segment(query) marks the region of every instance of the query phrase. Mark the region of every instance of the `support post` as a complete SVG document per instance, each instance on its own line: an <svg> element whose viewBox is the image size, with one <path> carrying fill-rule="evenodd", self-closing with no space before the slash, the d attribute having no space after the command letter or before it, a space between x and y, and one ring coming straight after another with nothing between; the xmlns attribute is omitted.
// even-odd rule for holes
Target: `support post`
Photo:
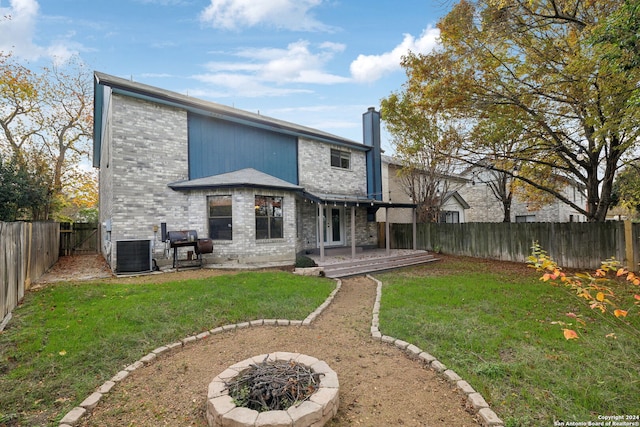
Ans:
<svg viewBox="0 0 640 427"><path fill-rule="evenodd" d="M416 207L412 208L412 222L413 230L412 228L413 234L412 236L413 240L413 250L417 250L417 220Z"/></svg>
<svg viewBox="0 0 640 427"><path fill-rule="evenodd" d="M351 239L352 259L355 259L356 255L356 240L355 227L356 223L355 218L355 206L351 206Z"/></svg>
<svg viewBox="0 0 640 427"><path fill-rule="evenodd" d="M389 256L390 254L390 233L389 214L388 216L389 208L385 206L385 230L386 250L386 255Z"/></svg>
<svg viewBox="0 0 640 427"><path fill-rule="evenodd" d="M324 231L325 233L323 219L324 212L324 208L321 203L318 203L318 235L320 251L320 262L324 262L325 258L324 243Z"/></svg>

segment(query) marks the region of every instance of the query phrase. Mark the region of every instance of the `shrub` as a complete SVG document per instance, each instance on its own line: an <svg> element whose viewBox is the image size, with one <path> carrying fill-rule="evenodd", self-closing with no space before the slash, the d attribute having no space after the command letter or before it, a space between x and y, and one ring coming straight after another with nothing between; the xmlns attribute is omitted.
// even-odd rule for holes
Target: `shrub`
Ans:
<svg viewBox="0 0 640 427"><path fill-rule="evenodd" d="M532 249L532 255L528 257L527 264L539 272L544 273L540 280L565 287L574 293L578 298L587 302L592 310L598 310L603 314L611 312L619 322L615 323L618 327L630 327L636 336L640 336L640 331L635 326L623 320L633 309L637 310L640 305L640 295L635 293L640 285L640 276L622 267L618 261L612 258L602 262L601 267L593 274L586 272L571 274L566 274L546 252L540 248L538 243L534 242ZM564 336L567 340L579 338L577 332L572 329L564 328ZM584 326L584 321L573 313L565 314ZM622 298L621 293L633 296L631 301ZM622 286L623 292L617 292L616 288ZM615 338L615 332L608 335ZM632 286L625 287L625 283Z"/></svg>
<svg viewBox="0 0 640 427"><path fill-rule="evenodd" d="M296 258L295 267L298 268L303 268L316 267L317 265L314 260L306 256L302 255L301 255Z"/></svg>

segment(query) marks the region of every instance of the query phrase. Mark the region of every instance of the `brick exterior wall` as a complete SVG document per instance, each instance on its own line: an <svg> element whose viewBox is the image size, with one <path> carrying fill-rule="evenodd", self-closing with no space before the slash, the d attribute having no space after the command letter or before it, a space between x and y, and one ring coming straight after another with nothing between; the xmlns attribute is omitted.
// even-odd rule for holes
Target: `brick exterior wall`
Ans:
<svg viewBox="0 0 640 427"><path fill-rule="evenodd" d="M312 193L324 193L351 196L355 195L366 196L366 160L364 152L352 150L347 148L301 138L298 145L299 185ZM331 148L350 152L351 169L344 169L331 166L330 159Z"/></svg>
<svg viewBox="0 0 640 427"><path fill-rule="evenodd" d="M232 220L233 236L231 241L217 240L213 241L214 249L214 254L204 256L207 261L215 263L237 262L244 263L277 262L294 262L296 250L296 200L294 195L289 192L247 188L235 188L235 189L196 191L191 192L190 196L193 200L189 208L190 214L194 219L194 229L203 230L203 236L208 236L207 196L216 195L232 195ZM283 239L256 239L255 224L255 195L278 197L283 197Z"/></svg>
<svg viewBox="0 0 640 427"><path fill-rule="evenodd" d="M188 199L185 195L171 190L166 184L187 178L187 116L185 111L119 95L114 93L110 101L106 137L103 142L100 175L100 191L101 223L110 222L112 231L103 233L105 253L112 269L116 268L116 242L120 240L140 239L156 241L157 234L153 228L165 221L169 226L186 223Z"/></svg>
<svg viewBox="0 0 640 427"><path fill-rule="evenodd" d="M502 222L504 215L501 202L497 200L490 187L481 181L491 179L491 175L479 173L475 185L468 183L457 191L466 200L470 207L466 212L466 222ZM571 207L560 201L554 201L536 210L531 209L526 201L521 201L514 195L511 206L511 222L516 222L516 216L532 216L534 222L583 222L587 219ZM586 205L586 200L577 187L569 184L561 191L565 196L581 207Z"/></svg>
<svg viewBox="0 0 640 427"><path fill-rule="evenodd" d="M298 145L299 149L298 157L299 183L307 191L311 193L366 197L367 186L366 175L366 157L364 152L352 150L339 146L301 138ZM297 248L297 252L304 252L318 249L318 205L309 201L299 200L299 209L301 222ZM377 246L377 227L375 222L367 222L366 206L356 207L356 246ZM350 152L350 170L331 166L330 157L332 148ZM344 222L345 246L351 246L351 210L348 206L344 211Z"/></svg>
<svg viewBox="0 0 640 427"><path fill-rule="evenodd" d="M504 214L500 203L495 197L489 186L485 184L477 183L474 185L466 185L458 190L459 193L465 200L469 204L470 208L466 210L466 218L467 222L502 222Z"/></svg>

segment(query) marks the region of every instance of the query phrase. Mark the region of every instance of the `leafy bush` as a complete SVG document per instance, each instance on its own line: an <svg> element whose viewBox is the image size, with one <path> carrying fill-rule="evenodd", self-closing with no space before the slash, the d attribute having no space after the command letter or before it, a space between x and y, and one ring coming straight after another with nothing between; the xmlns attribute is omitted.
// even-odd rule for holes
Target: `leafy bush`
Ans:
<svg viewBox="0 0 640 427"><path fill-rule="evenodd" d="M532 247L532 255L528 257L527 264L539 272L544 273L540 280L567 288L580 299L586 300L592 310L598 309L602 314L612 312L618 322L609 321L612 325L631 328L636 336L640 336L640 330L635 326L624 320L631 311L640 307L640 295L635 293L640 290L640 277L620 265L620 262L612 258L602 262L601 267L593 274L586 272L571 274L566 274L548 254L535 241ZM578 333L574 329L563 328L565 340L579 339ZM585 321L571 311L565 315L574 319L579 325L586 326ZM616 338L615 333L609 333L608 337ZM556 322L560 324L564 326L564 322ZM625 286L626 283L633 286Z"/></svg>
<svg viewBox="0 0 640 427"><path fill-rule="evenodd" d="M317 265L314 260L306 256L302 255L301 255L296 258L295 267L298 268L303 268L316 267Z"/></svg>

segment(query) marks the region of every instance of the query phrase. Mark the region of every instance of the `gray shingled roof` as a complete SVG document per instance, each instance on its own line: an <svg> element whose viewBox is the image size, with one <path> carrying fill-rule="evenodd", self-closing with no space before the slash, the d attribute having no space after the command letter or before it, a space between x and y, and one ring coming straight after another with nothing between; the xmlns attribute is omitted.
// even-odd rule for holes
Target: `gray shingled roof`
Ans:
<svg viewBox="0 0 640 427"><path fill-rule="evenodd" d="M189 109L194 109L205 115L209 114L215 117L233 121L237 121L249 125L266 127L274 131L326 141L336 144L345 145L357 150L368 151L371 147L359 142L316 129L258 114L217 103L192 97L175 92L95 71L94 75L96 85L110 86L114 91L123 90L130 96L137 95L145 99ZM102 129L95 129L97 136L101 137ZM96 105L96 109L101 109L103 105Z"/></svg>
<svg viewBox="0 0 640 427"><path fill-rule="evenodd" d="M415 204L407 203L397 203L383 202L360 195L349 195L315 194L305 191L303 187L293 184L252 168L247 168L231 172L190 180L179 181L167 184L172 189L178 191L184 191L204 189L242 187L265 188L299 192L304 197L312 200L318 203L325 203L343 204L351 206L358 204L372 204L372 206L399 207L415 207Z"/></svg>
<svg viewBox="0 0 640 427"><path fill-rule="evenodd" d="M247 168L227 173L189 180L174 182L167 185L174 190L185 190L228 187L255 187L279 189L294 191L300 191L304 188L288 182L252 168Z"/></svg>

